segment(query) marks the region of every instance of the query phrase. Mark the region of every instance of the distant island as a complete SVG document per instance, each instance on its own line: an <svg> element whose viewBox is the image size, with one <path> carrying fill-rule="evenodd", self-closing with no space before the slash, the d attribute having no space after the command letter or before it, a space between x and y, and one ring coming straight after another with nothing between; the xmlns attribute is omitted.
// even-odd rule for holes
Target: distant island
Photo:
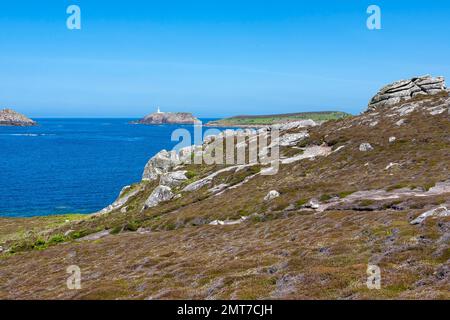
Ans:
<svg viewBox="0 0 450 320"><path fill-rule="evenodd" d="M132 121L131 124L157 125L162 124L193 124L200 123L200 120L192 115L191 113L183 112L161 112L158 107L157 112L148 115L141 119L136 121Z"/></svg>
<svg viewBox="0 0 450 320"><path fill-rule="evenodd" d="M352 115L347 113L338 111L323 111L321 112L311 112L291 113L283 114L261 115L246 115L236 116L219 120L211 121L206 124L206 126L217 127L258 127L291 121L306 120L313 120L320 123L325 121L339 119L347 117Z"/></svg>
<svg viewBox="0 0 450 320"><path fill-rule="evenodd" d="M33 126L37 125L37 123L24 115L10 109L4 109L0 111L0 126Z"/></svg>

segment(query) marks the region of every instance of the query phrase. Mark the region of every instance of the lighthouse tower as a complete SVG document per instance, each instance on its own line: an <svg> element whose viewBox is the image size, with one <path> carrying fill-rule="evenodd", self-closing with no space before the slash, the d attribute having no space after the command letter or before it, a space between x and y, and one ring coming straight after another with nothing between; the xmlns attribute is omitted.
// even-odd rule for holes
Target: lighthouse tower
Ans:
<svg viewBox="0 0 450 320"><path fill-rule="evenodd" d="M160 107L158 105L157 110L157 112L158 114L163 112L160 111Z"/></svg>

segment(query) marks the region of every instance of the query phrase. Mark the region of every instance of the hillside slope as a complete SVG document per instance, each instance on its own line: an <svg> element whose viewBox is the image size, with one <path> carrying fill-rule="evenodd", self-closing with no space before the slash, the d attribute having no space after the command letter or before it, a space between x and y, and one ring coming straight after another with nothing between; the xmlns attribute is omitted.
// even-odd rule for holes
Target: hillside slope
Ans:
<svg viewBox="0 0 450 320"><path fill-rule="evenodd" d="M351 116L347 113L338 111L323 111L319 112L307 112L283 114L263 115L245 115L232 117L208 122L205 126L218 127L262 127L278 123L288 122L289 121L308 120L308 119L319 122L334 120Z"/></svg>
<svg viewBox="0 0 450 320"><path fill-rule="evenodd" d="M450 98L447 90L413 95L400 90L401 98L371 108L361 115L327 122L321 125L306 122L277 126L281 129L280 150L282 156L279 171L274 175L263 175L265 165L198 165L185 163L194 153L203 152L215 139L209 137L202 148L185 149L175 155L164 151L152 158L145 168L142 181L124 189L115 204L91 216L41 227L21 225L20 236L11 228L0 229L3 251L0 261L0 298L101 299L268 299L365 299L370 298L449 299L450 190ZM66 267L77 264L82 270L82 290L66 290ZM381 271L381 290L369 290L366 285L368 264L377 265Z"/></svg>

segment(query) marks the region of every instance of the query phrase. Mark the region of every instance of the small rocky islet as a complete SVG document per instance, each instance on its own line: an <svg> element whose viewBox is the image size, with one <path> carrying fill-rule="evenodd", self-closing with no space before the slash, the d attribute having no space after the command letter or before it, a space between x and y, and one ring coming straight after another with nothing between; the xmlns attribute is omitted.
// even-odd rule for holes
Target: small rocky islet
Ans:
<svg viewBox="0 0 450 320"><path fill-rule="evenodd" d="M154 125L169 124L197 124L201 122L198 118L194 117L191 113L185 112L161 112L159 108L158 108L157 112L152 113L139 120L130 122L132 124Z"/></svg>
<svg viewBox="0 0 450 320"><path fill-rule="evenodd" d="M19 126L23 127L28 126L33 126L37 125L37 123L26 116L15 111L11 109L4 109L0 111L0 126Z"/></svg>

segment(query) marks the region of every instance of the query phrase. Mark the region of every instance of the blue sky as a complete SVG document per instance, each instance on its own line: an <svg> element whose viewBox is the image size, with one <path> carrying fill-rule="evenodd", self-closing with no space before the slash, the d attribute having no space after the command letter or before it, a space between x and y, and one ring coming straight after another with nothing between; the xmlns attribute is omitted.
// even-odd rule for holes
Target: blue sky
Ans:
<svg viewBox="0 0 450 320"><path fill-rule="evenodd" d="M189 111L201 117L217 117L241 114L261 114L336 109L356 113L363 111L370 97L384 84L400 79L425 74L450 76L450 1L397 1L318 0L312 1L216 0L202 1L72 0L2 0L0 4L0 107L11 107L33 117L138 117L151 112L159 104L163 111ZM366 27L367 7L372 4L380 5L382 12L382 30L369 31ZM72 4L80 5L82 15L82 30L66 29L66 8Z"/></svg>

